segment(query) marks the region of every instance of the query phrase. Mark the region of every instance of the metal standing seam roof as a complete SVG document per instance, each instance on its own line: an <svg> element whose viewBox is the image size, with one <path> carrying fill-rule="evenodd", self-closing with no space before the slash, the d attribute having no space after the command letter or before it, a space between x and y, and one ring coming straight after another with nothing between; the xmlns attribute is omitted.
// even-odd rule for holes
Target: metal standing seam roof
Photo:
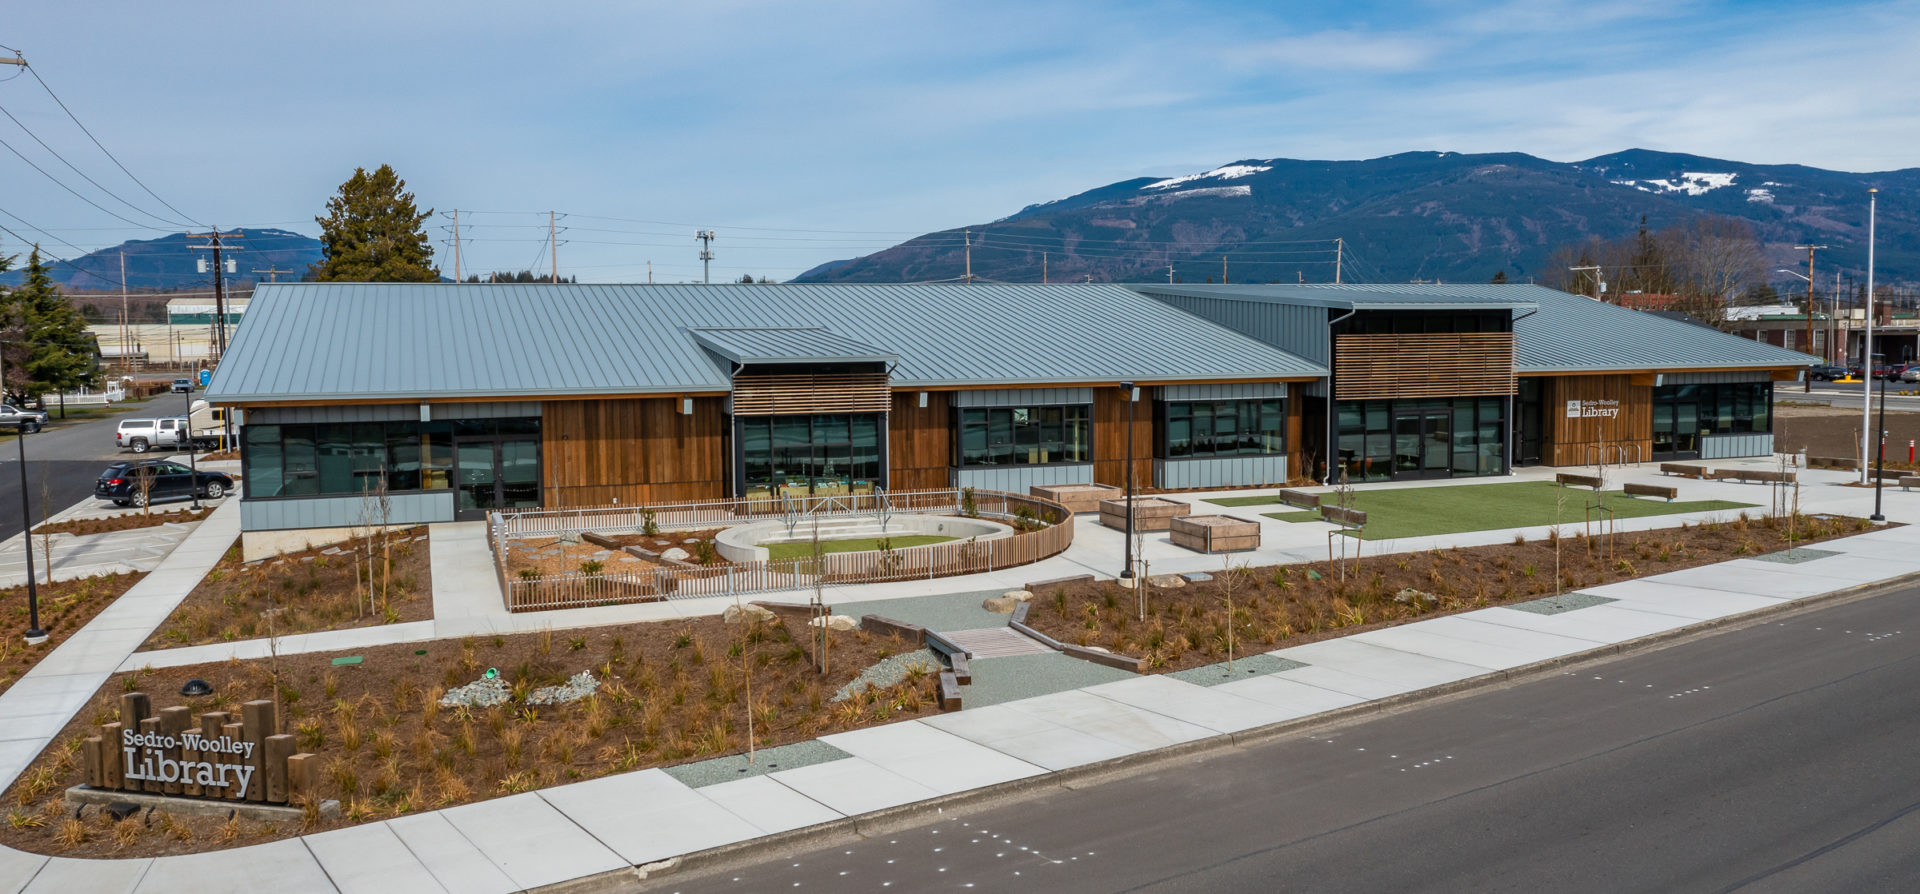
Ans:
<svg viewBox="0 0 1920 894"><path fill-rule="evenodd" d="M859 341L841 336L823 328L793 328L762 327L758 328L702 328L689 330L693 338L709 350L733 363L754 364L838 362L853 363L892 363L898 361L898 355Z"/></svg>
<svg viewBox="0 0 1920 894"><path fill-rule="evenodd" d="M1533 296L1513 293L1498 285L1449 287L1444 291L1433 291L1422 285L1274 284L1221 285L1142 284L1130 286L1137 291L1171 295L1344 308L1348 309L1399 310L1531 309L1535 300Z"/></svg>
<svg viewBox="0 0 1920 894"><path fill-rule="evenodd" d="M739 329L824 329L844 340L899 355L892 379L894 386L1037 385L1114 381L1265 380L1324 376L1326 368L1117 286L1088 284L782 285L692 285L272 283L257 285L247 317L209 385L210 400L231 403L350 399L411 401L435 398L722 392L730 387L729 369L690 330L734 330L736 335L711 337L746 351Z"/></svg>
<svg viewBox="0 0 1920 894"><path fill-rule="evenodd" d="M1233 299L1367 309L1512 309L1514 313L1516 371L1523 374L1716 368L1739 369L1800 367L1819 362L1819 358L1722 332L1712 327L1668 318L1532 284L1282 284L1237 286L1133 286L1140 291Z"/></svg>

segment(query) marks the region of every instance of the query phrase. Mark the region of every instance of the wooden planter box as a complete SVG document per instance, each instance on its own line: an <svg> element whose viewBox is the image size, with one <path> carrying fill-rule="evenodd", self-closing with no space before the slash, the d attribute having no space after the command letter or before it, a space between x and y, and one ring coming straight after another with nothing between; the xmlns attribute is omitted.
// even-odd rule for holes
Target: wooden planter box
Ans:
<svg viewBox="0 0 1920 894"><path fill-rule="evenodd" d="M1075 514L1097 512L1102 501L1123 498L1123 488L1096 484L1066 484L1062 485L1038 485L1030 487L1030 495L1062 504L1070 512Z"/></svg>
<svg viewBox="0 0 1920 894"><path fill-rule="evenodd" d="M1134 524L1137 531L1168 531L1171 518L1189 515L1192 507L1185 503L1158 497L1137 497L1134 501ZM1100 522L1107 527L1122 530L1126 529L1126 502L1124 498L1099 501Z"/></svg>
<svg viewBox="0 0 1920 894"><path fill-rule="evenodd" d="M1207 553L1221 553L1257 549L1261 546L1260 526L1257 522L1237 517L1221 515L1171 517L1169 527L1171 543L1180 547Z"/></svg>

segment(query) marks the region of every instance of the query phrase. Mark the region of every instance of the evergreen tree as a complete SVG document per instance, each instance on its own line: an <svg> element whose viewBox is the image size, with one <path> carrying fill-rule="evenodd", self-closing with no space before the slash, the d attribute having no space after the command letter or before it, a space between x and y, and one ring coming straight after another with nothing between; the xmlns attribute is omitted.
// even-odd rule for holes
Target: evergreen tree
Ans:
<svg viewBox="0 0 1920 894"><path fill-rule="evenodd" d="M1508 276L1505 270L1499 270L1490 280L1490 284L1505 284L1509 282Z"/></svg>
<svg viewBox="0 0 1920 894"><path fill-rule="evenodd" d="M434 212L418 210L413 194L404 191L405 184L388 164L370 173L360 167L340 188L339 193L327 202L328 216L315 219L321 225L322 258L312 270L314 281L383 282L438 282L441 276L432 262L433 249L422 224Z"/></svg>
<svg viewBox="0 0 1920 894"><path fill-rule="evenodd" d="M86 320L70 299L59 290L35 247L31 252L22 284L7 291L0 303L0 324L7 332L5 394L12 401L23 401L49 393L58 393L99 384L96 343L86 329Z"/></svg>

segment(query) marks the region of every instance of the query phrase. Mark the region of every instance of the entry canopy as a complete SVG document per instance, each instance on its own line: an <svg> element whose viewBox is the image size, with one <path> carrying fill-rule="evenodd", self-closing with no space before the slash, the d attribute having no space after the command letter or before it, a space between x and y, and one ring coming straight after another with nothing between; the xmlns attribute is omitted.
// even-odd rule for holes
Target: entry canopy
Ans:
<svg viewBox="0 0 1920 894"><path fill-rule="evenodd" d="M897 363L899 358L897 354L838 334L823 328L754 327L750 328L698 328L687 331L705 349L738 365Z"/></svg>

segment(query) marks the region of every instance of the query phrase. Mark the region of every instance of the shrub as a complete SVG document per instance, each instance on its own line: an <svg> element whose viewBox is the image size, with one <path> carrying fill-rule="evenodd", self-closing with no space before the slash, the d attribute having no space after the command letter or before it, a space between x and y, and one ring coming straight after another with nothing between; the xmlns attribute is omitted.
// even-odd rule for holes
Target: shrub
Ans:
<svg viewBox="0 0 1920 894"><path fill-rule="evenodd" d="M580 569L582 573L590 575L596 575L601 573L604 567L604 563L598 560L587 560L580 563Z"/></svg>

